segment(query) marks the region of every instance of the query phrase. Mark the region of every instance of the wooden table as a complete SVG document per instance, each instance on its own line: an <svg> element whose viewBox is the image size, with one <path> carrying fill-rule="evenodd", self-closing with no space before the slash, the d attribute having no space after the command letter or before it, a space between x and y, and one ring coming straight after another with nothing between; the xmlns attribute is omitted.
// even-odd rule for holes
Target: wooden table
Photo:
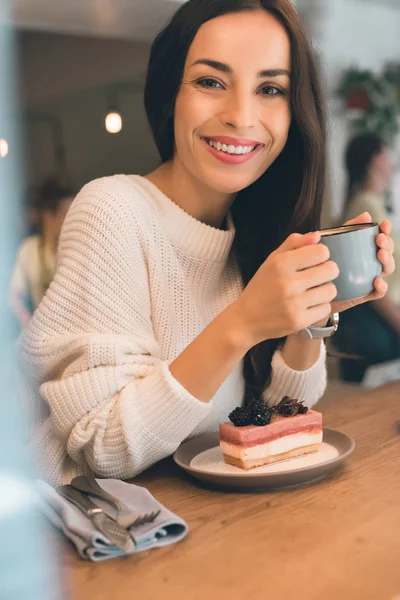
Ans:
<svg viewBox="0 0 400 600"><path fill-rule="evenodd" d="M394 600L400 593L400 436L395 423L400 419L400 382L371 391L343 386L332 387L318 406L323 413L325 426L344 431L356 440L356 449L342 470L323 482L296 490L253 494L212 491L201 487L177 468L169 458L137 478L136 482L147 487L160 501L187 521L191 531L184 541L169 547L96 564L81 561L67 542L60 538L63 580L72 600L149 600L164 599L187 600L243 600Z"/></svg>

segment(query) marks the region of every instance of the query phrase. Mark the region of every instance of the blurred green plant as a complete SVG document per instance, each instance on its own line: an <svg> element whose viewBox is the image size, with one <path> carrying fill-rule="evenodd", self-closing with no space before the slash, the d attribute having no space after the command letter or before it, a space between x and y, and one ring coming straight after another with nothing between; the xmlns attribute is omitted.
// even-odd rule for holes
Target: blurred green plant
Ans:
<svg viewBox="0 0 400 600"><path fill-rule="evenodd" d="M353 126L356 133L373 132L378 134L390 142L399 131L400 101L400 65L392 63L385 66L381 73L375 73L369 70L363 70L353 67L346 70L342 75L337 91L338 96L344 101L345 109L354 115Z"/></svg>

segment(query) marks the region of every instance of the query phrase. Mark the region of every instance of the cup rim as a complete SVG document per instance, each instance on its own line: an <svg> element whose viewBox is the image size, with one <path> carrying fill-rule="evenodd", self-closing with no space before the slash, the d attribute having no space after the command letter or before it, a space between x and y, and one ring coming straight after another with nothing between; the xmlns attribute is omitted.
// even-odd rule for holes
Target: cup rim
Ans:
<svg viewBox="0 0 400 600"><path fill-rule="evenodd" d="M331 231L338 229L346 229L343 231L338 231L334 233L329 234L329 236L335 236L342 235L349 232L350 229L355 232L379 226L378 222L369 222L371 223L350 224L327 228L318 230L322 237L327 237L326 235L324 236L324 232ZM355 227L358 229L351 229Z"/></svg>

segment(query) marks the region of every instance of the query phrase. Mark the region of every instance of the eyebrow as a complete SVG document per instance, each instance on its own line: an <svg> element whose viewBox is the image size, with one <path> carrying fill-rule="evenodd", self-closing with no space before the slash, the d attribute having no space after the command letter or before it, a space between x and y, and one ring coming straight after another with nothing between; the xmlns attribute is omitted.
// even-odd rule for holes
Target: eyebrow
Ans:
<svg viewBox="0 0 400 600"><path fill-rule="evenodd" d="M229 74L233 74L233 69L228 65L224 63L217 61L209 59L197 59L191 66L199 64L203 64L215 69L221 72ZM287 69L269 69L258 72L257 76L258 78L267 77L276 77L284 75L290 77L290 73Z"/></svg>

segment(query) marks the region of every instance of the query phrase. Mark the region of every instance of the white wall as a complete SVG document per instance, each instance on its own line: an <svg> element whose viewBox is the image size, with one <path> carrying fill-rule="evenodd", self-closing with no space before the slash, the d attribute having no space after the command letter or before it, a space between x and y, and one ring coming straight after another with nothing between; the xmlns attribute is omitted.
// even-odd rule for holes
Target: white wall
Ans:
<svg viewBox="0 0 400 600"><path fill-rule="evenodd" d="M298 0L297 4L309 24L316 48L319 53L328 88L328 109L330 144L330 162L332 193L331 217L336 218L340 215L345 186L345 178L343 166L343 155L347 141L351 131L351 121L344 117L342 104L334 95L341 73L351 65L379 71L386 62L394 60L400 62L400 0L396 3L382 0ZM394 182L396 197L400 199L399 179Z"/></svg>
<svg viewBox="0 0 400 600"><path fill-rule="evenodd" d="M375 2L362 0L334 0L329 3L330 7L325 30L325 39L319 44L329 67L328 76L333 83L339 71L350 64L356 64L361 67L380 69L384 61L391 60L399 60L400 50L400 1L397 8L392 5L387 5L379 0Z"/></svg>

